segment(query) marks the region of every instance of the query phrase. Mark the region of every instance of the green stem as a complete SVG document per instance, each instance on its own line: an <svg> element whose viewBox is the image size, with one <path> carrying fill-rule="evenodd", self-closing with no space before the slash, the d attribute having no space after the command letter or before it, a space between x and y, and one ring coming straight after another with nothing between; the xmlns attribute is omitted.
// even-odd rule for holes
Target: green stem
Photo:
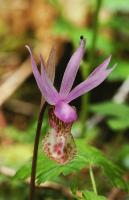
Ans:
<svg viewBox="0 0 129 200"><path fill-rule="evenodd" d="M91 180L94 193L97 195L98 193L97 194L97 189L94 176L91 164L89 168L90 176Z"/></svg>
<svg viewBox="0 0 129 200"><path fill-rule="evenodd" d="M41 108L39 114L37 127L35 139L33 153L32 166L31 173L30 188L30 196L29 200L34 200L35 198L35 185L36 171L37 161L38 153L38 149L40 136L42 124L44 114L47 104L46 102Z"/></svg>
<svg viewBox="0 0 129 200"><path fill-rule="evenodd" d="M88 115L88 105L89 99L89 95L88 93L84 95L83 94L81 101L81 107L80 118L82 126L81 129L81 136L83 137L85 136L86 126L86 122ZM82 75L83 79L86 79L87 75L88 77L89 69L89 65L86 65L84 62L82 65Z"/></svg>
<svg viewBox="0 0 129 200"><path fill-rule="evenodd" d="M102 0L97 0L95 13L94 17L93 34L91 49L90 58L90 63L91 64L87 65L84 63L83 62L82 71L82 75L84 79L87 77L90 71L94 60L95 54L96 45L98 33L99 23L99 13L101 8L102 2ZM86 129L85 124L86 120L88 117L88 111L89 97L90 95L89 94L85 94L82 98L81 107L80 118L82 125L81 130L81 134L83 138L85 135Z"/></svg>
<svg viewBox="0 0 129 200"><path fill-rule="evenodd" d="M90 64L92 66L94 60L96 47L98 33L99 25L99 14L102 4L102 0L97 0L96 4L96 8L94 16L93 32L92 42L91 49Z"/></svg>

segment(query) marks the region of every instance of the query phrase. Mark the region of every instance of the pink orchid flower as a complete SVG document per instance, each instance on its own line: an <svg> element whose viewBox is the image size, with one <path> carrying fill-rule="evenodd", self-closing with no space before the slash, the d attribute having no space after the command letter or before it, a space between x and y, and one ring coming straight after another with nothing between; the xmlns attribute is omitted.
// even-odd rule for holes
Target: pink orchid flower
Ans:
<svg viewBox="0 0 129 200"><path fill-rule="evenodd" d="M49 123L51 127L50 133L46 134L45 138L43 142L43 148L46 154L52 159L61 164L64 164L68 162L73 159L76 154L76 147L71 132L71 128L73 121L77 120L77 116L76 109L69 105L71 101L88 92L96 87L102 83L107 77L111 73L115 66L111 68L107 68L111 59L111 56L108 58L89 75L87 79L78 85L73 89L72 88L75 78L79 68L80 63L83 57L85 49L85 39L81 37L80 45L78 49L74 53L70 59L64 73L59 93L56 89L48 77L46 72L42 56L40 54L41 69L41 73L39 73L38 69L32 54L31 49L27 46L31 56L32 70L38 86L42 95L48 103L48 104L53 106L49 110Z"/></svg>

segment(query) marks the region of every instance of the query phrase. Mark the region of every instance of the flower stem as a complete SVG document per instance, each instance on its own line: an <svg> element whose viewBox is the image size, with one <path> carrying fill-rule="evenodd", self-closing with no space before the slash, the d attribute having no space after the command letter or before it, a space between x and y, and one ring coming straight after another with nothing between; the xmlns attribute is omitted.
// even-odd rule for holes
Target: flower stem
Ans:
<svg viewBox="0 0 129 200"><path fill-rule="evenodd" d="M32 164L31 173L30 188L30 196L29 200L34 200L35 196L35 185L36 169L37 163L38 149L40 136L42 124L44 114L47 104L46 102L41 108L39 114L37 127L35 139L33 153Z"/></svg>
<svg viewBox="0 0 129 200"><path fill-rule="evenodd" d="M102 2L102 0L97 0L96 3L96 8L94 16L94 19L93 32L92 42L91 49L90 63L91 67L94 61L96 46L98 33L99 25L99 13L101 8Z"/></svg>
<svg viewBox="0 0 129 200"><path fill-rule="evenodd" d="M97 195L97 189L94 176L91 164L89 168L90 176L91 180L94 193Z"/></svg>
<svg viewBox="0 0 129 200"><path fill-rule="evenodd" d="M86 78L91 70L94 60L96 47L97 38L98 34L99 22L99 13L101 8L102 2L102 0L97 0L96 3L96 7L94 17L93 32L91 48L90 52L89 61L89 65L87 65L84 63L83 62L82 71L82 75L85 80ZM82 96L81 111L80 118L82 123L81 132L81 136L84 137L86 132L86 120L88 117L88 110L90 94L85 94L86 95Z"/></svg>
<svg viewBox="0 0 129 200"><path fill-rule="evenodd" d="M86 128L86 122L88 115L88 107L89 99L89 95L87 92L86 95L85 93L83 97L82 95L81 103L81 107L80 118L82 126L81 127L81 136L83 137L85 136ZM89 69L89 65L85 64L87 63L82 63L82 75L83 79L86 79L87 75L88 77Z"/></svg>

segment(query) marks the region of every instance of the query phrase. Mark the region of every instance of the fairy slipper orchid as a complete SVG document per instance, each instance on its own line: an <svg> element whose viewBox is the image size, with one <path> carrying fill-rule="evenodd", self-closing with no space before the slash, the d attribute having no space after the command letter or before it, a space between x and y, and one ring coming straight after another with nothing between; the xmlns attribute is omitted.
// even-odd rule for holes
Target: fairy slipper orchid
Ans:
<svg viewBox="0 0 129 200"><path fill-rule="evenodd" d="M73 89L72 88L79 66L84 54L85 48L85 39L81 38L80 44L78 48L74 53L70 59L64 73L59 93L55 88L47 75L45 68L43 59L40 54L41 69L41 73L39 72L35 61L33 57L31 49L26 45L30 53L33 73L36 80L38 86L42 95L51 107L50 106L48 117L49 115L49 122L51 129L48 134L47 133L43 142L43 148L45 153L52 159L61 164L64 164L73 159L76 153L76 148L73 137L71 133L71 128L72 124L77 118L77 114L76 109L69 105L70 102L75 99L93 89L102 83L112 71L115 67L107 68L110 62L111 56L108 58L89 75L87 79L78 85Z"/></svg>

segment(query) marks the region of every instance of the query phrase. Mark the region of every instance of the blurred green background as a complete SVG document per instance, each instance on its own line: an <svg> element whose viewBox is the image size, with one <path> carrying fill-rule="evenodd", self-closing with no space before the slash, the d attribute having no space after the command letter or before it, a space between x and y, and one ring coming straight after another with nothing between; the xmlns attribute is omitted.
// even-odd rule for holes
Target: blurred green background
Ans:
<svg viewBox="0 0 129 200"><path fill-rule="evenodd" d="M22 180L14 179L13 176L19 168L28 162L32 155L33 145L37 123L37 118L40 105L40 94L33 76L30 64L28 60L29 56L25 46L27 44L32 46L36 57L40 51L46 61L53 42L55 44L57 53L55 86L59 89L62 76L68 61L72 53L79 44L80 36L83 35L86 39L86 52L74 85L85 79L91 71L101 63L110 55L112 55L112 60L110 66L117 63L117 67L103 84L84 96L73 102L73 105L77 107L79 118L73 127L72 132L76 139L83 138L86 142L98 148L102 151L120 167L125 170L124 177L128 183L129 177L129 96L129 0L30 0L1 0L0 3L0 200L28 199L29 186L27 182ZM78 197L80 191L91 187L87 168L84 167L76 172L71 171L69 175L52 177L50 181L45 184L43 178L39 179L40 185L36 191L36 199L50 200L57 199L61 200L68 199L74 199L69 191L70 187L78 190ZM114 188L102 175L99 170L95 168L94 171L99 193L105 196L110 200L122 200L129 199L127 193L119 189ZM42 129L41 141L48 129L47 115L46 113ZM42 155L42 142L40 142L40 146L39 150ZM22 174L24 180L28 176ZM49 165L49 160L45 162ZM45 165L42 161L41 165ZM76 186L72 186L74 182ZM90 197L92 199L96 198Z"/></svg>

